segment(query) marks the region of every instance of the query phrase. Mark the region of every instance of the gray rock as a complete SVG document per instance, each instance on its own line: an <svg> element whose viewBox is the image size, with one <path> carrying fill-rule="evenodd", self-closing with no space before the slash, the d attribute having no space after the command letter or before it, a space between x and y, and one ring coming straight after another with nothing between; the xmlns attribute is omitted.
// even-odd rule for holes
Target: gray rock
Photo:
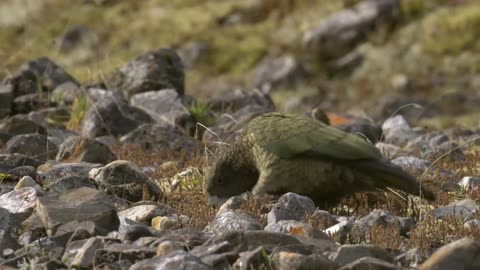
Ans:
<svg viewBox="0 0 480 270"><path fill-rule="evenodd" d="M135 241L142 237L147 237L152 236L152 233L149 227L140 225L131 225L133 226L129 226L123 230L120 234L120 239L123 241Z"/></svg>
<svg viewBox="0 0 480 270"><path fill-rule="evenodd" d="M232 269L239 270L262 269L266 269L273 268L270 261L268 257L269 255L264 248L260 246L255 249L251 251L247 251L239 253L239 257L232 266Z"/></svg>
<svg viewBox="0 0 480 270"><path fill-rule="evenodd" d="M430 132L417 137L408 142L406 148L413 150L419 150L423 151L427 150L431 148L437 147L443 143L447 142L451 142L451 139L446 135L441 133L435 132Z"/></svg>
<svg viewBox="0 0 480 270"><path fill-rule="evenodd" d="M85 187L76 189L60 194L50 194L47 196L37 198L37 203L36 210L39 215L49 234L53 235L58 227L73 220L84 221L93 221L96 225L103 235L118 228L119 221L112 201L108 198L106 194L100 191Z"/></svg>
<svg viewBox="0 0 480 270"><path fill-rule="evenodd" d="M376 270L400 270L403 268L402 267L394 265L394 264L372 257L362 257L348 264L343 266L342 269L349 270L361 269Z"/></svg>
<svg viewBox="0 0 480 270"><path fill-rule="evenodd" d="M244 211L240 210L227 210L218 214L214 219L204 230L208 232L216 232L214 233L229 231L235 231L258 230L262 230L264 226L254 219L251 215Z"/></svg>
<svg viewBox="0 0 480 270"><path fill-rule="evenodd" d="M478 242L472 239L466 238L461 239L446 245L437 250L434 254L423 263L419 269L422 270L436 270L459 269L480 269L480 246Z"/></svg>
<svg viewBox="0 0 480 270"><path fill-rule="evenodd" d="M14 239L12 238L11 234L15 224L14 223L12 219L11 214L8 210L0 207L0 250L4 250L8 248L14 249L18 248L18 245Z"/></svg>
<svg viewBox="0 0 480 270"><path fill-rule="evenodd" d="M159 199L162 195L162 191L158 185L147 177L140 169L130 162L122 160L118 160L108 164L104 167L92 169L89 173L89 177L94 180L101 189L110 194L113 194L118 197L132 201L141 201L144 195L144 187L148 192L152 200Z"/></svg>
<svg viewBox="0 0 480 270"><path fill-rule="evenodd" d="M97 237L93 237L87 240L81 240L73 241L69 242L65 250L65 252L62 258L62 262L63 262L71 268L90 268L93 266L95 259L95 254L96 250L103 247L103 241Z"/></svg>
<svg viewBox="0 0 480 270"><path fill-rule="evenodd" d="M480 220L478 219L472 219L474 220L470 220L464 223L464 228L468 229L472 231L480 231Z"/></svg>
<svg viewBox="0 0 480 270"><path fill-rule="evenodd" d="M181 96L173 89L163 89L160 91L152 91L144 92L133 95L130 99L131 105L138 107L146 111L156 123L162 123L166 122L173 126L180 126L187 129L195 129L195 122L189 111L182 103Z"/></svg>
<svg viewBox="0 0 480 270"><path fill-rule="evenodd" d="M54 159L58 151L57 146L45 136L40 134L23 134L21 135L17 135L11 138L7 143L5 147L6 153L12 154L14 153L21 154L42 160Z"/></svg>
<svg viewBox="0 0 480 270"><path fill-rule="evenodd" d="M95 222L89 220L83 221L74 220L67 223L60 225L57 229L55 233L55 236L59 236L64 234L67 233L74 233L74 234L70 240L70 241L74 241L71 239L75 238L75 240L79 240L79 237L73 237L75 236L75 232L80 231L82 231L83 235L86 235L86 237L80 239L86 239L92 236L99 235L101 231L100 232L95 223Z"/></svg>
<svg viewBox="0 0 480 270"><path fill-rule="evenodd" d="M99 265L103 263L111 263L122 260L126 260L130 262L130 264L134 262L151 258L155 255L156 249L152 247L140 246L132 244L122 243L107 243L103 248L97 249L95 259L95 265ZM100 269L104 269L103 267Z"/></svg>
<svg viewBox="0 0 480 270"><path fill-rule="evenodd" d="M309 215L309 219L315 221L319 225L323 225L323 227L329 227L339 223L339 222L336 217L327 211L325 210L316 209L314 212Z"/></svg>
<svg viewBox="0 0 480 270"><path fill-rule="evenodd" d="M20 221L20 222L29 217L36 205L36 199L42 195L37 189L30 187L26 187L20 189L9 192L0 196L0 204L2 208L8 210L14 219Z"/></svg>
<svg viewBox="0 0 480 270"><path fill-rule="evenodd" d="M44 94L42 95L38 93L31 93L33 94L28 94L19 96L14 99L13 102L13 111L15 114L19 114L28 113L37 110L56 105L48 100L48 96Z"/></svg>
<svg viewBox="0 0 480 270"><path fill-rule="evenodd" d="M463 152L458 145L458 144L451 142L444 142L437 146L430 148L424 149L421 154L421 157L430 160L435 160L439 158L444 158L451 161L463 161L467 158Z"/></svg>
<svg viewBox="0 0 480 270"><path fill-rule="evenodd" d="M127 102L127 100L124 96L123 93L117 90L109 90L101 88L91 87L87 89L88 98L89 97L92 101L93 103L98 102L105 99L113 100L119 102Z"/></svg>
<svg viewBox="0 0 480 270"><path fill-rule="evenodd" d="M92 169L101 167L103 164L96 164L81 162L83 163L65 163L42 166L38 168L37 172L41 178L44 185L47 188L58 181L63 178L76 176L82 178L89 178L89 173Z"/></svg>
<svg viewBox="0 0 480 270"><path fill-rule="evenodd" d="M0 85L0 118L2 118L6 116L11 114L12 110L13 98L14 98L13 93L13 86L9 84L5 85Z"/></svg>
<svg viewBox="0 0 480 270"><path fill-rule="evenodd" d="M390 23L398 19L400 14L400 1L396 0L384 0L380 1L370 0L360 2L351 8L344 9L323 20L316 26L312 29L306 32L303 37L303 44L306 51L321 59L337 58L347 53L360 43L365 40L368 34L376 26L381 23Z"/></svg>
<svg viewBox="0 0 480 270"><path fill-rule="evenodd" d="M217 212L217 215L222 212L224 211L233 210L237 210L241 208L242 204L246 202L246 199L242 196L235 196L230 198L225 202L225 203L221 205Z"/></svg>
<svg viewBox="0 0 480 270"><path fill-rule="evenodd" d="M130 270L141 270L145 269L154 270L158 270L162 269L169 270L208 270L213 269L205 264L198 258L191 254L185 251L175 251L167 255L158 257L156 257L151 259L143 260L131 266Z"/></svg>
<svg viewBox="0 0 480 270"><path fill-rule="evenodd" d="M206 232L182 228L175 230L167 230L155 231L153 232L158 241L155 242L158 244L164 241L170 241L179 245L185 247L186 250L191 250L195 247L199 246L203 244L214 236L214 234Z"/></svg>
<svg viewBox="0 0 480 270"><path fill-rule="evenodd" d="M188 216L182 215L179 216L175 214L168 216L158 216L152 219L151 225L154 230L170 230L175 229L179 227L186 226L188 226L190 219Z"/></svg>
<svg viewBox="0 0 480 270"><path fill-rule="evenodd" d="M303 220L306 214L311 213L315 210L315 204L310 198L293 193L289 192L281 196L275 204L272 209L268 214L268 224L276 223L280 220L296 220L298 221Z"/></svg>
<svg viewBox="0 0 480 270"><path fill-rule="evenodd" d="M31 187L33 188L37 186L40 188L33 178L29 176L25 176L21 178L15 187L14 190L16 190L27 187Z"/></svg>
<svg viewBox="0 0 480 270"><path fill-rule="evenodd" d="M139 205L131 207L125 210L119 211L118 214L119 217L127 218L134 221L147 224L151 223L152 218L159 216L165 216L175 214L176 210L166 205L158 203L157 204L153 204Z"/></svg>
<svg viewBox="0 0 480 270"><path fill-rule="evenodd" d="M50 237L44 237L37 240L16 251L15 253L16 257L11 260L23 262L22 258L25 256L32 258L37 257L44 261L51 260L53 261L56 260L60 261L61 257L63 254L64 249L72 234L68 233L58 236Z"/></svg>
<svg viewBox="0 0 480 270"><path fill-rule="evenodd" d="M422 174L429 169L429 173L435 170L437 166L431 166L431 162L427 160L418 158L411 156L403 156L390 161L394 164L398 166L402 167L402 169L411 171L415 174Z"/></svg>
<svg viewBox="0 0 480 270"><path fill-rule="evenodd" d="M96 140L89 138L83 138L79 136L71 136L64 141L60 146L58 152L56 156L56 161L71 163L85 162L94 163L106 164L116 159L115 154L111 151L109 147L102 143Z"/></svg>
<svg viewBox="0 0 480 270"><path fill-rule="evenodd" d="M464 190L469 191L474 190L478 190L480 185L480 177L472 176L464 176L458 183Z"/></svg>
<svg viewBox="0 0 480 270"><path fill-rule="evenodd" d="M275 269L282 270L309 270L322 269L329 270L338 269L338 265L336 263L321 255L317 254L306 255L297 253L289 252L280 252L274 256L274 261Z"/></svg>
<svg viewBox="0 0 480 270"><path fill-rule="evenodd" d="M20 154L0 154L0 172L2 173L6 173L10 174L11 172L14 177L18 177L20 175L17 175L13 174L13 170L22 166L30 166L35 168L42 164L42 161Z"/></svg>
<svg viewBox="0 0 480 270"><path fill-rule="evenodd" d="M328 240L333 240L329 236L320 230L307 223L305 223L293 220L281 220L276 223L269 224L265 227L265 231L277 232L299 236L307 238L319 239Z"/></svg>
<svg viewBox="0 0 480 270"><path fill-rule="evenodd" d="M33 212L28 218L22 221L20 226L23 232L20 236L17 242L23 246L25 246L45 236L45 228L41 220L39 215L35 212Z"/></svg>
<svg viewBox="0 0 480 270"><path fill-rule="evenodd" d="M3 120L0 123L0 132L13 136L23 134L28 134L37 133L45 135L47 134L46 129L38 123L28 119L28 116L22 115L16 115Z"/></svg>
<svg viewBox="0 0 480 270"><path fill-rule="evenodd" d="M352 237L359 240L370 239L370 232L373 228L377 227L384 228L388 226L392 226L396 228L400 231L399 227L400 222L398 218L391 213L383 210L376 209L367 215L357 220L353 226L351 231Z"/></svg>
<svg viewBox="0 0 480 270"><path fill-rule="evenodd" d="M417 131L411 128L406 119L401 115L396 115L384 121L382 125L383 134L384 142L392 144L401 147L405 146L408 142L422 134Z"/></svg>
<svg viewBox="0 0 480 270"><path fill-rule="evenodd" d="M307 73L300 63L298 63L294 57L290 55L274 58L267 58L260 62L253 72L253 78L251 82L251 87L269 91L276 88L289 88L302 81L307 77Z"/></svg>
<svg viewBox="0 0 480 270"><path fill-rule="evenodd" d="M162 150L172 150L179 151L183 150L187 153L191 153L193 151L195 143L194 139L182 133L176 128L168 125L152 124L143 124L120 138L120 143L137 144L142 145L145 149Z"/></svg>
<svg viewBox="0 0 480 270"><path fill-rule="evenodd" d="M81 131L82 136L93 138L106 135L119 136L126 134L142 124L146 123L150 123L153 121L149 115L144 111L136 107L131 106L122 98L111 95L107 95L93 104L92 104L85 114L82 124Z"/></svg>
<svg viewBox="0 0 480 270"><path fill-rule="evenodd" d="M360 244L358 245L344 245L340 247L337 253L332 255L332 260L340 266L344 266L364 257L371 257L375 258L391 263L394 261L392 256L388 252L381 248L371 245Z"/></svg>
<svg viewBox="0 0 480 270"><path fill-rule="evenodd" d="M75 131L68 131L62 128L61 124L68 122L71 116L71 107L65 106L59 106L55 107L43 107L31 112L27 114L28 119L48 129L48 134L51 136L57 136L52 133L52 129L59 130L63 130L64 133L71 133L75 134ZM59 132L55 132L58 134Z"/></svg>
<svg viewBox="0 0 480 270"><path fill-rule="evenodd" d="M325 233L330 236L337 235L340 243L345 243L348 237L351 230L355 223L352 221L348 220L344 220L324 230L324 234Z"/></svg>
<svg viewBox="0 0 480 270"><path fill-rule="evenodd" d="M237 111L247 106L257 105L260 107L266 108L272 111L276 109L271 98L269 95L262 92L253 90L248 92L244 90L240 89L236 89L224 94L215 96L210 100L209 104L213 110L224 111Z"/></svg>
<svg viewBox="0 0 480 270"><path fill-rule="evenodd" d="M442 207L439 207L433 210L433 214L436 219L442 219L454 216L458 219L464 221L464 222L470 220L474 217L476 212L480 209L480 206L474 201L470 199L463 199L465 200L456 201Z"/></svg>
<svg viewBox="0 0 480 270"><path fill-rule="evenodd" d="M181 245L167 240L162 242L157 246L157 249L156 256L164 256L169 254L175 251L183 250L183 249L182 245Z"/></svg>
<svg viewBox="0 0 480 270"><path fill-rule="evenodd" d="M77 96L81 95L82 91L81 87L78 85L69 81L56 86L53 90L51 96L51 100L57 103L62 106L67 105L72 105Z"/></svg>
<svg viewBox="0 0 480 270"><path fill-rule="evenodd" d="M253 250L262 245L269 254L274 249L279 251L284 250L290 251L295 250L296 252L305 253L312 252L311 247L303 244L300 240L295 237L281 233L268 232L260 230L258 231L229 231L218 234L200 246L195 247L191 252L192 254L201 258L203 262L212 267L228 266L230 261L234 261L239 258L239 253L244 251Z"/></svg>
<svg viewBox="0 0 480 270"><path fill-rule="evenodd" d="M32 166L21 166L13 168L7 173L10 175L14 178L16 179L20 179L25 176L28 176L35 180L37 180L37 177L36 168Z"/></svg>
<svg viewBox="0 0 480 270"><path fill-rule="evenodd" d="M71 175L73 176L69 176L63 177L50 184L47 184L43 186L48 186L50 192L62 193L67 191L70 190L82 187L96 188L95 184L87 177L78 175Z"/></svg>
<svg viewBox="0 0 480 270"><path fill-rule="evenodd" d="M184 73L182 61L173 49L160 49L155 51L150 51L138 56L119 69L112 77L109 84L125 93L129 97L135 94L155 90L169 89L174 88L180 96L184 94Z"/></svg>
<svg viewBox="0 0 480 270"><path fill-rule="evenodd" d="M412 268L417 269L420 264L426 259L425 255L417 248L413 248L395 257L395 261L400 264L404 267L408 267Z"/></svg>
<svg viewBox="0 0 480 270"><path fill-rule="evenodd" d="M78 84L75 79L64 70L64 69L57 65L49 59L45 57L41 57L34 60L29 61L20 67L20 69L10 76L5 79L3 83L12 85L15 98L16 97L28 94L36 93L39 91L51 92L56 86L69 81Z"/></svg>

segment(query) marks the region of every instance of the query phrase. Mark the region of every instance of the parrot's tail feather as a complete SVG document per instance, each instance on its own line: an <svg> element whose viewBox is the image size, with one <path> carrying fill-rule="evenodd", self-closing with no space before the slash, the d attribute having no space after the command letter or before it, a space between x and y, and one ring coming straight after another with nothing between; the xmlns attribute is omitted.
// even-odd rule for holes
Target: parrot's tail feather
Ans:
<svg viewBox="0 0 480 270"><path fill-rule="evenodd" d="M430 190L426 188L413 176L405 171L400 167L391 163L386 160L369 160L365 161L355 162L354 166L360 171L363 171L373 178L376 187L380 188L384 188L388 187L398 189L414 195L420 196L433 202L436 198L435 194Z"/></svg>

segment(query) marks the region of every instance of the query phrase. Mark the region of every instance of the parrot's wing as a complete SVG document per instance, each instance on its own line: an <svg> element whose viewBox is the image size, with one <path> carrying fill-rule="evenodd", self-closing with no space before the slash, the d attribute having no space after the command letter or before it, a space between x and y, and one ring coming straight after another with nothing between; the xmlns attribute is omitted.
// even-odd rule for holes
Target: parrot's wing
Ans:
<svg viewBox="0 0 480 270"><path fill-rule="evenodd" d="M373 144L355 135L344 132L333 127L328 126L314 119L304 117L290 114L269 113L257 117L250 122L244 129L244 136L247 136L254 140L256 144L264 148L274 154L286 159L298 156L305 156L323 158L332 158L345 160L381 159L382 155Z"/></svg>

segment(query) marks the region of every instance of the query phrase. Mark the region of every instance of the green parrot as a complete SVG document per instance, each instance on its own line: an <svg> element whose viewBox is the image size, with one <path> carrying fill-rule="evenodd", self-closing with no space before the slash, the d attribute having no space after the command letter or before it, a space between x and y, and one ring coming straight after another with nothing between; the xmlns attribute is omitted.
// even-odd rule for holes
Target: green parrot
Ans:
<svg viewBox="0 0 480 270"><path fill-rule="evenodd" d="M388 161L373 144L355 135L344 132L314 119L291 114L267 113L252 119L244 128L239 138L235 143L220 150L212 166L207 170L203 184L203 190L211 205L219 205L230 197L250 191L254 196L265 194L280 194L291 192L310 197L317 205L328 206L336 204L345 196L358 192L389 188L399 189L414 195L421 196L429 200L434 200L435 196L431 191L423 187L414 177Z"/></svg>

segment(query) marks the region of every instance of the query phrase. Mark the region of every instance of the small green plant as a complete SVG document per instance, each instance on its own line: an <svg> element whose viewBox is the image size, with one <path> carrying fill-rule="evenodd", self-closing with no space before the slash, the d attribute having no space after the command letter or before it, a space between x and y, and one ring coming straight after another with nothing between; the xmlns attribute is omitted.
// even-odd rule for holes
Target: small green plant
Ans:
<svg viewBox="0 0 480 270"><path fill-rule="evenodd" d="M423 0L406 0L401 2L401 11L403 15L407 18L414 18L419 16L423 14L425 10L425 5Z"/></svg>
<svg viewBox="0 0 480 270"><path fill-rule="evenodd" d="M37 257L33 258L26 258L28 259L23 258L23 262L19 262L18 265L19 269L26 270L28 270L33 269L31 270L37 269L38 264L39 260L39 258Z"/></svg>
<svg viewBox="0 0 480 270"><path fill-rule="evenodd" d="M213 114L211 109L211 105L206 105L202 103L196 102L195 102L186 108L188 109L188 110L195 119L200 123L205 126L211 126L215 124L216 120Z"/></svg>
<svg viewBox="0 0 480 270"><path fill-rule="evenodd" d="M1 184L4 180L7 181L12 180L13 178L10 174L4 173L0 173L0 182Z"/></svg>
<svg viewBox="0 0 480 270"><path fill-rule="evenodd" d="M199 168L191 167L184 172L184 174L181 173L177 174L179 180L183 190L188 191L200 189L202 185L203 179L203 177L198 169Z"/></svg>
<svg viewBox="0 0 480 270"><path fill-rule="evenodd" d="M67 124L67 128L74 130L78 129L88 108L88 98L86 94L79 94L75 99L72 105L71 111L70 118L69 122Z"/></svg>

